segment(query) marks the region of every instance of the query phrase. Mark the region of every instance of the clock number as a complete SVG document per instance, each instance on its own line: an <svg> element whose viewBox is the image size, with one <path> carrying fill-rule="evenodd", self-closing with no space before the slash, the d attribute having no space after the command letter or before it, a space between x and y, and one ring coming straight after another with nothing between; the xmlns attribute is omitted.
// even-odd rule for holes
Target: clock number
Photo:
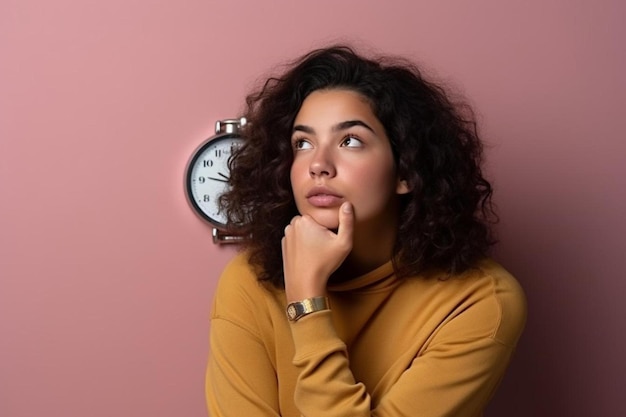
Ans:
<svg viewBox="0 0 626 417"><path fill-rule="evenodd" d="M222 150L220 149L216 149L215 151L215 155L217 158L221 158L222 154Z"/></svg>
<svg viewBox="0 0 626 417"><path fill-rule="evenodd" d="M213 165L213 161L209 159L210 160L203 160L203 167L212 167Z"/></svg>
<svg viewBox="0 0 626 417"><path fill-rule="evenodd" d="M203 201L206 203L210 202L210 196L208 194L204 194L203 197Z"/></svg>
<svg viewBox="0 0 626 417"><path fill-rule="evenodd" d="M198 176L198 180L200 184L204 184L206 180L205 181L205 177L200 176L199 178Z"/></svg>

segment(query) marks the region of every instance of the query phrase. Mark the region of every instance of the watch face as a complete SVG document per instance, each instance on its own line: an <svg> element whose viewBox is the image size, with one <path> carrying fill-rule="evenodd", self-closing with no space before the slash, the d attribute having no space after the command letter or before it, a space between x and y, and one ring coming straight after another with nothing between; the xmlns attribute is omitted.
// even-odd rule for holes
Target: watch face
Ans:
<svg viewBox="0 0 626 417"><path fill-rule="evenodd" d="M228 162L231 155L244 142L237 134L227 134L213 138L202 144L192 157L188 167L186 177L187 195L192 206L201 217L217 226L226 226L226 215L219 210L218 202L219 196L227 190L229 174Z"/></svg>
<svg viewBox="0 0 626 417"><path fill-rule="evenodd" d="M297 312L295 307L293 304L289 304L291 305L288 305L287 312L288 319L293 320L296 318L297 314Z"/></svg>

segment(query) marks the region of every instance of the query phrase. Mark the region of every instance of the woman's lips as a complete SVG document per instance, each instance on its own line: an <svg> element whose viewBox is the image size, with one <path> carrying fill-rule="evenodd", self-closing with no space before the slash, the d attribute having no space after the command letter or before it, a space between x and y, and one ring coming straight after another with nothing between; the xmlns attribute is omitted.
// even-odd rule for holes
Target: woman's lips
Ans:
<svg viewBox="0 0 626 417"><path fill-rule="evenodd" d="M315 207L333 207L341 205L343 201L343 197L338 194L331 189L324 186L319 187L314 187L307 193L306 198L309 203L310 204Z"/></svg>
<svg viewBox="0 0 626 417"><path fill-rule="evenodd" d="M334 207L340 205L343 199L337 195L327 194L315 194L307 197L307 201L313 206L318 207Z"/></svg>

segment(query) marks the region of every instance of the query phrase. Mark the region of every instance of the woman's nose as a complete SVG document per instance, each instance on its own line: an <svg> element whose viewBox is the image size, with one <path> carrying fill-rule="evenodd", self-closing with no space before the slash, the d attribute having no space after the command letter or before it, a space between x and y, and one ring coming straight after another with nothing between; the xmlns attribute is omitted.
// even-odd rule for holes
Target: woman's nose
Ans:
<svg viewBox="0 0 626 417"><path fill-rule="evenodd" d="M315 153L311 162L310 167L310 175L313 177L323 176L334 177L336 173L335 165L331 156L328 151L322 149L318 149Z"/></svg>

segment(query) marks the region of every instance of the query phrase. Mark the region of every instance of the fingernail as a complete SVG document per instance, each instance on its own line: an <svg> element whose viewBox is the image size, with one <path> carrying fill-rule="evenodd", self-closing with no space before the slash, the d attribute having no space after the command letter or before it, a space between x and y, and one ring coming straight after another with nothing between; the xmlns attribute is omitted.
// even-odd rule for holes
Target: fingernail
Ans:
<svg viewBox="0 0 626 417"><path fill-rule="evenodd" d="M342 207L342 209L344 213L351 213L352 211L352 205L349 203L344 203Z"/></svg>

